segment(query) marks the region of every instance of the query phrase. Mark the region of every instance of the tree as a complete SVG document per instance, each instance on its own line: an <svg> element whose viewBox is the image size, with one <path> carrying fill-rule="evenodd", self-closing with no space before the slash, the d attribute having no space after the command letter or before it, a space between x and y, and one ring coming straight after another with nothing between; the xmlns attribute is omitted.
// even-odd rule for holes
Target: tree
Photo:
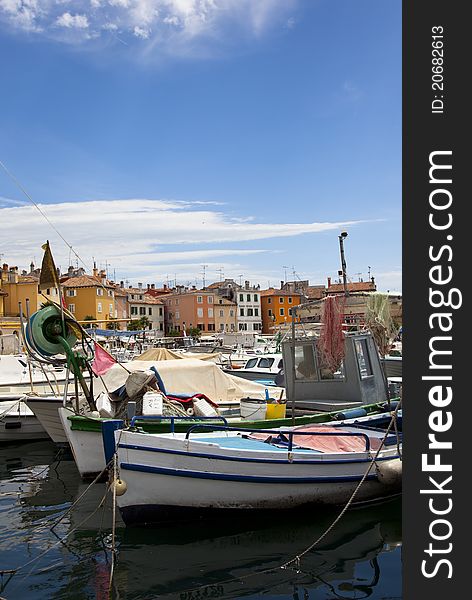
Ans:
<svg viewBox="0 0 472 600"><path fill-rule="evenodd" d="M188 329L187 334L188 335L192 337L198 338L201 336L201 332L199 328L195 327L193 327Z"/></svg>
<svg viewBox="0 0 472 600"><path fill-rule="evenodd" d="M84 317L84 321L95 321L95 317L91 316L92 315L88 315ZM99 326L95 323L91 323L90 326L90 327L94 329L98 327Z"/></svg>
<svg viewBox="0 0 472 600"><path fill-rule="evenodd" d="M146 316L144 316L139 319L133 320L128 323L128 329L132 331L148 329L151 322Z"/></svg>

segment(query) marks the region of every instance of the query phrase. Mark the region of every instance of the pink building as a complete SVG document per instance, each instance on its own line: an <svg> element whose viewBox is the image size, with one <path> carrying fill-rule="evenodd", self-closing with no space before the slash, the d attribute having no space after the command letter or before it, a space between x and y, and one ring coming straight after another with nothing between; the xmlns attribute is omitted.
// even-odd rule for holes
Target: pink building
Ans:
<svg viewBox="0 0 472 600"><path fill-rule="evenodd" d="M182 332L191 328L198 328L202 333L215 332L215 312L216 308L215 303L218 299L214 292L199 290L193 290L188 292L176 293L165 295L160 298L165 305L166 309L166 332L177 331Z"/></svg>

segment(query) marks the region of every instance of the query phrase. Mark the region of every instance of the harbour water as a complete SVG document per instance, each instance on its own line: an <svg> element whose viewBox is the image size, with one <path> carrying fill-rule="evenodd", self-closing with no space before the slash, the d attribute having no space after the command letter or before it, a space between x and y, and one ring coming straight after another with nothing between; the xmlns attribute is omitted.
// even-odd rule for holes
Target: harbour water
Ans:
<svg viewBox="0 0 472 600"><path fill-rule="evenodd" d="M212 522L179 522L152 528L125 528L117 513L116 545L117 551L112 597L117 599L150 600L156 598L191 600L210 598L250 598L305 600L357 599L366 598L388 600L401 599L401 501L397 499L386 503L350 510L317 546L289 568L279 568L286 562L300 554L313 543L335 518L339 511L316 508L301 513L281 514L262 520L258 518ZM107 598L111 565L112 521L111 499L104 483L95 484L82 496L89 486L80 479L72 457L61 452L49 441L0 447L0 572L0 597L9 600L82 600ZM19 569L14 575L8 571Z"/></svg>

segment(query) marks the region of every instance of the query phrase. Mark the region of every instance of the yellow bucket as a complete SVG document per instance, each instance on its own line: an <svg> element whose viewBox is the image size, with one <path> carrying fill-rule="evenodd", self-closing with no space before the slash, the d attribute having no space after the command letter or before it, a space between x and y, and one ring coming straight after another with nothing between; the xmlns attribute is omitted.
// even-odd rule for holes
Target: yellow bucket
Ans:
<svg viewBox="0 0 472 600"><path fill-rule="evenodd" d="M266 413L266 419L277 419L286 417L286 403L281 404L277 403L268 403Z"/></svg>

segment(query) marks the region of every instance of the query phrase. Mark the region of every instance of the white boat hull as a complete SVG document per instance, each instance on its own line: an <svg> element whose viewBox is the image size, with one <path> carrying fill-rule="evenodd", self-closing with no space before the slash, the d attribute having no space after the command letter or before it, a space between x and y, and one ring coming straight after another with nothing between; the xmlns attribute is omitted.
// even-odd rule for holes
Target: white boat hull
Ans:
<svg viewBox="0 0 472 600"><path fill-rule="evenodd" d="M216 446L207 442L187 441L180 436L145 434L119 430L115 434L121 478L127 483L127 492L117 499L125 523L158 521L160 513L167 513L184 508L202 510L211 509L258 510L287 509L314 503L337 505L347 502L355 488L364 475L371 461L371 455L365 452L325 454L299 451L252 451ZM374 466L356 496L356 502L368 501L388 496L399 492L398 481L391 484L381 483ZM396 459L397 448L381 450L380 461Z"/></svg>
<svg viewBox="0 0 472 600"><path fill-rule="evenodd" d="M29 441L40 439L47 439L49 436L31 410L21 401L6 401L0 403L0 443Z"/></svg>
<svg viewBox="0 0 472 600"><path fill-rule="evenodd" d="M39 398L39 397L30 396L27 400L28 407L30 408L54 443L59 444L67 444L67 439L58 412L58 408L62 407L62 398L53 396Z"/></svg>
<svg viewBox="0 0 472 600"><path fill-rule="evenodd" d="M102 437L100 433L93 431L74 430L71 426L71 421L67 418L75 413L68 408L60 407L58 412L62 427L73 454L76 465L82 478L86 479L94 477L104 469L106 464L105 459Z"/></svg>

